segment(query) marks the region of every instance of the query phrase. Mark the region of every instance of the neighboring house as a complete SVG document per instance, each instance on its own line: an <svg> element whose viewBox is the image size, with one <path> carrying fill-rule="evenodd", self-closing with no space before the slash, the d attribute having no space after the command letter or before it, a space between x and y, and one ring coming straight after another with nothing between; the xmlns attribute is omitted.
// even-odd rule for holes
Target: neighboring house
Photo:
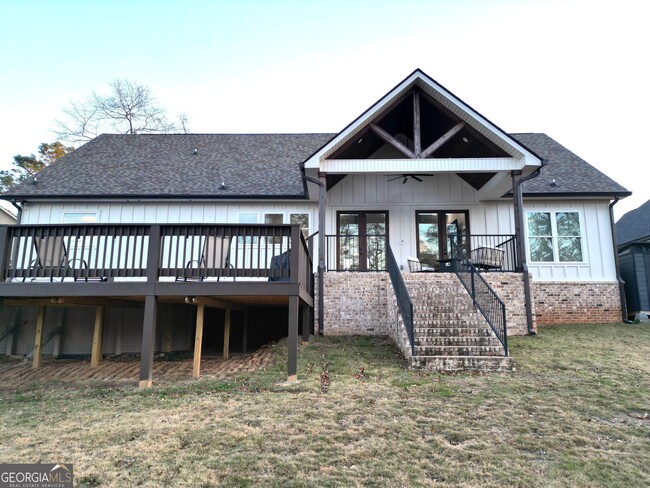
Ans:
<svg viewBox="0 0 650 488"><path fill-rule="evenodd" d="M625 282L625 292L627 304L627 313L629 318L636 318L642 311L650 315L650 199L646 203L622 216L616 224L620 270L622 278Z"/></svg>
<svg viewBox="0 0 650 488"><path fill-rule="evenodd" d="M195 376L200 368L201 339L219 329L218 345L226 356L231 343L242 349L266 331L274 313L289 332L289 378L296 377L297 331L330 334L379 334L392 336L413 365L437 369L508 369L507 334L534 333L537 324L621 321L621 313L610 204L631 193L544 134L508 134L418 69L337 134L260 134L102 135L40 172L37 182L28 180L2 197L23 206L20 225L0 236L0 257L6 331L0 342L9 355L33 352L36 367L42 353L90 356L93 365L105 354L141 353L141 386L150 385L153 353L195 349ZM204 317L213 308L224 309L204 331Z"/></svg>
<svg viewBox="0 0 650 488"><path fill-rule="evenodd" d="M8 210L1 206L0 207L0 225L12 225L16 224L16 216Z"/></svg>

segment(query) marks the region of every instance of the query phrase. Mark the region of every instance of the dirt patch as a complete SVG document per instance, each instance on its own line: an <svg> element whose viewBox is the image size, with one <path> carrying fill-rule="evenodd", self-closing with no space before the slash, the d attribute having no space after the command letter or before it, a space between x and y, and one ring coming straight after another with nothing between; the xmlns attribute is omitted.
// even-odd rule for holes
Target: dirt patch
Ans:
<svg viewBox="0 0 650 488"><path fill-rule="evenodd" d="M106 382L106 383L137 384L140 370L140 358L116 359L104 359L97 368L91 368L89 360L68 360L44 359L38 369L32 369L32 361L22 359L4 358L0 363L0 391L11 389L27 384L45 383L53 381L71 383ZM234 354L227 360L212 357L201 360L201 377L221 378L240 372L250 372L267 365L272 357L270 349L266 347L249 354ZM154 360L153 380L155 384L167 384L192 379L192 358L172 361Z"/></svg>

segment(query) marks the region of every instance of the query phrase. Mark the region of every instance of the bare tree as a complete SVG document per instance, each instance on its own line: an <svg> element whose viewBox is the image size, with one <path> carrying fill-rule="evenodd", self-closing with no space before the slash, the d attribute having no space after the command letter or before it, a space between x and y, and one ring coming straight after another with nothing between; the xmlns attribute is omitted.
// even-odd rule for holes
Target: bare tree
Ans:
<svg viewBox="0 0 650 488"><path fill-rule="evenodd" d="M109 83L111 89L109 95L101 95L94 92L86 102L70 102L70 106L62 110L65 117L61 120L56 120L57 128L55 132L60 139L73 144L83 143L95 137L102 132L114 132L126 134L182 132L188 134L188 117L184 113L178 115L179 123L175 123L168 119L164 108L160 106L152 95L149 87L129 80L121 79L116 79Z"/></svg>

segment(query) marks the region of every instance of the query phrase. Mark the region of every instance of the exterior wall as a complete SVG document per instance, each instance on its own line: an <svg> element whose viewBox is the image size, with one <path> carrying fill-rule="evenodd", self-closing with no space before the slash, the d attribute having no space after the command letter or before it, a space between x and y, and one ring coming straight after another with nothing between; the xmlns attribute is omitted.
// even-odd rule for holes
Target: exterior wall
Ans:
<svg viewBox="0 0 650 488"><path fill-rule="evenodd" d="M388 313L387 296L393 294L392 286L388 274L384 272L369 273L347 272L329 272L324 275L324 335L388 335ZM319 317L317 309L315 316Z"/></svg>
<svg viewBox="0 0 650 488"><path fill-rule="evenodd" d="M552 282L536 281L531 284L533 299L538 325L578 323L617 323L621 321L621 309L618 282Z"/></svg>
<svg viewBox="0 0 650 488"><path fill-rule="evenodd" d="M54 336L42 347L42 354L62 356L90 356L94 329L95 307L46 307L43 335L44 340L63 323L64 329L64 336ZM130 354L139 354L141 347L143 311L139 308L111 308L105 308L103 336L103 354L111 355ZM156 333L156 351L166 351L168 343L167 338L171 338L169 345L171 351L189 350L193 344L192 328L193 322L192 307L161 303L158 312L158 321ZM38 307L21 307L20 312L20 326L17 334L0 342L0 354L26 355L33 351ZM15 309L11 307L3 307L0 316L5 324L13 324ZM9 350L9 341L13 341Z"/></svg>

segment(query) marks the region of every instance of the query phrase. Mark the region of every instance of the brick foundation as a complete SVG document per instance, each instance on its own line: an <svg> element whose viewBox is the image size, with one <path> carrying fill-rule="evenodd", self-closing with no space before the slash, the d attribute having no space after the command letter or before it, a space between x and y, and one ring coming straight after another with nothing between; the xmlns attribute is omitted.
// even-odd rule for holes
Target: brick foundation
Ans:
<svg viewBox="0 0 650 488"><path fill-rule="evenodd" d="M533 300L538 324L601 323L616 323L621 321L621 308L618 285L616 282L532 282L532 288Z"/></svg>
<svg viewBox="0 0 650 488"><path fill-rule="evenodd" d="M526 316L524 286L523 281L523 274L519 273L483 273L482 275L506 306L506 311L507 329L508 335L524 335L528 334L527 320ZM533 327L536 332L537 324L535 312L535 302L533 298Z"/></svg>

